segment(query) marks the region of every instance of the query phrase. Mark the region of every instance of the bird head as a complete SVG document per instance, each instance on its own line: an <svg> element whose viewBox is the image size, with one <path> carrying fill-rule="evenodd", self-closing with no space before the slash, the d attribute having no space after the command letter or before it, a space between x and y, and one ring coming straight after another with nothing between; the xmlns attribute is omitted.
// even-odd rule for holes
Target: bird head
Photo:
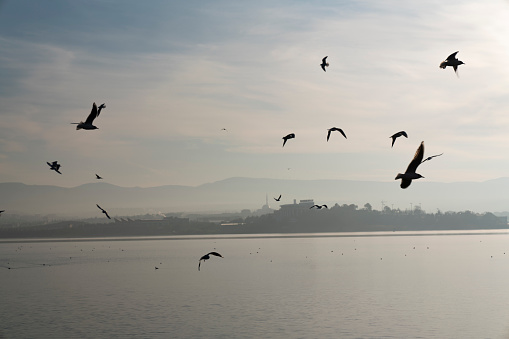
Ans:
<svg viewBox="0 0 509 339"><path fill-rule="evenodd" d="M445 69L447 65L447 62L445 61L443 61L441 62L439 67L443 69Z"/></svg>

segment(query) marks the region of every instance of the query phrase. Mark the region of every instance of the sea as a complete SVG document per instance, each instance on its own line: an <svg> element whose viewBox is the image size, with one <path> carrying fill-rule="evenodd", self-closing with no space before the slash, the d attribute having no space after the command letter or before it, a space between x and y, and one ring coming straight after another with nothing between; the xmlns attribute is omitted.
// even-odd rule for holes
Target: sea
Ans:
<svg viewBox="0 0 509 339"><path fill-rule="evenodd" d="M405 232L239 235L76 239L34 239L0 240L0 338L509 338L509 232L505 230L485 231L456 232ZM224 258L213 256L198 267L200 257L212 251L220 253Z"/></svg>

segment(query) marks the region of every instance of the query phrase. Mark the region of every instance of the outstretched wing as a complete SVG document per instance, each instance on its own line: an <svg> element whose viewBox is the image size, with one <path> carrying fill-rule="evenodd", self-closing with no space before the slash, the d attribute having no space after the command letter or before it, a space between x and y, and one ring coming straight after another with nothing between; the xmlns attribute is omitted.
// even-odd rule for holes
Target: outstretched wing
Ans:
<svg viewBox="0 0 509 339"><path fill-rule="evenodd" d="M324 64L326 64L326 60L328 56L324 57L322 60L322 64L326 65Z"/></svg>
<svg viewBox="0 0 509 339"><path fill-rule="evenodd" d="M97 204L96 205L101 211L105 212L106 211Z"/></svg>
<svg viewBox="0 0 509 339"><path fill-rule="evenodd" d="M456 54L460 51L457 51L448 56L446 60L449 61L455 60L456 58Z"/></svg>
<svg viewBox="0 0 509 339"><path fill-rule="evenodd" d="M342 129L336 129L346 138L347 138L346 135Z"/></svg>
<svg viewBox="0 0 509 339"><path fill-rule="evenodd" d="M406 173L415 173L417 169L417 168L421 163L423 159L424 151L424 141L422 141L415 154L413 160L412 160L407 168ZM402 188L406 188L403 185L404 179L402 182ZM411 179L407 186L406 187L410 186Z"/></svg>
<svg viewBox="0 0 509 339"><path fill-rule="evenodd" d="M102 104L98 107L97 116L97 118L100 114L103 108L106 108L106 106L104 103Z"/></svg>
<svg viewBox="0 0 509 339"><path fill-rule="evenodd" d="M208 254L208 255L212 255L216 256L224 258L223 257L223 256L217 252L211 252L209 253Z"/></svg>
<svg viewBox="0 0 509 339"><path fill-rule="evenodd" d="M105 210L104 212L108 219L112 219L111 218Z"/></svg>
<svg viewBox="0 0 509 339"><path fill-rule="evenodd" d="M87 118L85 122L87 124L92 124L94 119L98 116L98 112L97 107L95 102L94 101L93 106L91 112Z"/></svg>

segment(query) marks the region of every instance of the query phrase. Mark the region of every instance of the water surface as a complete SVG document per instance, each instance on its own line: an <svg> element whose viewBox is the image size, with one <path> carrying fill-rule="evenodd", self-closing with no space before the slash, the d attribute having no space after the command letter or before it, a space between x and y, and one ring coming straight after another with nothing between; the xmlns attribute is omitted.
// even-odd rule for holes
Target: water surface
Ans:
<svg viewBox="0 0 509 339"><path fill-rule="evenodd" d="M306 338L509 338L509 235L505 231L483 232L437 232L364 234L331 234L232 236L110 239L82 239L38 241L5 241L0 244L0 301L0 337L19 338ZM197 270L200 256L214 250L220 252L225 258L212 257Z"/></svg>

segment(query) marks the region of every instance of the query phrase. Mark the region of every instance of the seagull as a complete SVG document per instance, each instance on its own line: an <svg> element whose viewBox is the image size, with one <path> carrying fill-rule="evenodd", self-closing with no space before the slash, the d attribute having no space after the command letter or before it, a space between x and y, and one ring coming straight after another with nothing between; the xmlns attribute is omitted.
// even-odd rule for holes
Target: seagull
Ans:
<svg viewBox="0 0 509 339"><path fill-rule="evenodd" d="M202 259L204 261L210 259L210 255L219 256L217 257L225 258L222 255L217 252L211 252L205 255L200 258L199 263L198 269L200 272L200 267Z"/></svg>
<svg viewBox="0 0 509 339"><path fill-rule="evenodd" d="M327 67L329 66L329 63L326 62L326 60L328 56L327 56L322 59L322 63L320 65L321 67L324 71L325 73L326 71L325 67Z"/></svg>
<svg viewBox="0 0 509 339"><path fill-rule="evenodd" d="M286 143L288 139L290 139L295 138L295 134L293 133L291 133L287 135L282 138L283 140L284 138L283 146L282 146L283 148Z"/></svg>
<svg viewBox="0 0 509 339"><path fill-rule="evenodd" d="M409 187L413 179L423 178L424 177L416 172L417 168L421 163L423 158L424 152L424 141L422 141L415 154L414 157L408 166L404 174L398 173L395 180L402 179L400 186L403 189Z"/></svg>
<svg viewBox="0 0 509 339"><path fill-rule="evenodd" d="M323 207L319 205L314 204L316 205L311 206L310 209L317 207L315 208L320 209Z"/></svg>
<svg viewBox="0 0 509 339"><path fill-rule="evenodd" d="M4 210L0 210L0 215L4 212L6 211Z"/></svg>
<svg viewBox="0 0 509 339"><path fill-rule="evenodd" d="M101 180L99 179L104 179L97 174L94 175L96 175L96 179Z"/></svg>
<svg viewBox="0 0 509 339"><path fill-rule="evenodd" d="M61 166L57 161L53 161L52 163L47 162L47 163L50 167L50 170L54 170L56 172L60 174L62 174L59 170L59 169Z"/></svg>
<svg viewBox="0 0 509 339"><path fill-rule="evenodd" d="M275 201L280 201L281 197L281 196L280 194L278 198L274 198Z"/></svg>
<svg viewBox="0 0 509 339"><path fill-rule="evenodd" d="M328 128L327 140L328 142L332 131L338 131L346 138L347 138L346 135L342 129L334 127L333 127L329 129Z"/></svg>
<svg viewBox="0 0 509 339"><path fill-rule="evenodd" d="M441 62L439 67L443 69L444 69L448 66L452 66L454 70L456 73L457 75L457 69L459 65L464 64L464 63L456 58L456 54L460 51L457 51L448 56L446 60Z"/></svg>
<svg viewBox="0 0 509 339"><path fill-rule="evenodd" d="M406 132L405 131L401 131L399 132L398 132L392 135L390 138L392 138L392 143L391 147L393 147L394 144L396 139L401 136L406 136L404 137L408 138L408 136Z"/></svg>
<svg viewBox="0 0 509 339"><path fill-rule="evenodd" d="M111 219L107 212L107 211L102 208L97 204L96 205L102 212L103 213L105 214L108 219Z"/></svg>
<svg viewBox="0 0 509 339"><path fill-rule="evenodd" d="M81 121L80 123L71 123L73 124L77 124L76 130L77 129L78 130L82 129L89 130L98 129L98 127L97 127L92 124L95 118L97 118L103 108L106 108L106 105L104 103L98 107L97 107L95 102L94 101L93 105L91 113L90 113L85 122Z"/></svg>
<svg viewBox="0 0 509 339"><path fill-rule="evenodd" d="M430 160L435 157L437 157L443 155L443 153L440 154L431 156L425 159L421 162L421 164L426 161Z"/></svg>

